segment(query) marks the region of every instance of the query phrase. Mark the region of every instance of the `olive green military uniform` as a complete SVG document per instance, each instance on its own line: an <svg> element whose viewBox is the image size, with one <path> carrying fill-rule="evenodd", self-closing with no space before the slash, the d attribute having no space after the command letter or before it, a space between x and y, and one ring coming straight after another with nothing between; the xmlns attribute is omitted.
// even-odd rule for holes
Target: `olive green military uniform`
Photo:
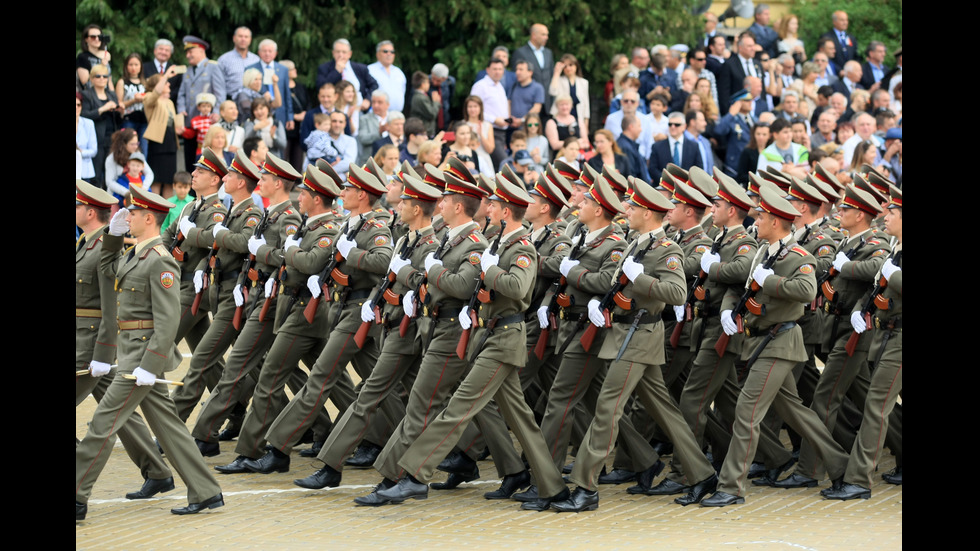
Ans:
<svg viewBox="0 0 980 551"><path fill-rule="evenodd" d="M353 239L356 245L342 262L338 262L336 268L348 276L350 285L345 287L333 279L329 291L332 295L331 315L334 322L322 351L313 366L305 387L289 402L269 428L266 438L270 445L287 455L309 427L337 382L349 378L345 368L350 361L362 380L367 380L379 354L377 339L381 332L380 327L373 326L362 349L356 346L353 338L361 323L360 312L372 289L386 272L392 253L391 237L385 221L369 217L363 224L352 216L347 222L348 232L361 226ZM398 407L391 410L388 418L398 416ZM347 410L353 400L339 409ZM396 400L390 396L385 401Z"/></svg>
<svg viewBox="0 0 980 551"><path fill-rule="evenodd" d="M81 236L76 246L76 370L88 369L91 360L112 364L116 357L115 334L116 302L112 300L102 301L101 296L115 296L114 277L99 270L105 226ZM171 471L161 457L141 416L134 411L128 422L119 429L118 436L131 460L138 466L144 479L164 479L172 477ZM115 367L105 376L76 375L76 407L91 393L98 402L102 400L116 374Z"/></svg>
<svg viewBox="0 0 980 551"><path fill-rule="evenodd" d="M131 374L138 367L159 377L177 367L181 358L174 340L180 310L179 267L159 238L153 238L139 245L121 259L118 254L123 242L123 237L106 235L103 240L100 270L116 278L117 298L117 319L121 322L117 346L118 372L95 411L86 436L76 448L76 502L87 503L96 480L107 462L116 433L126 424L137 406L141 407L146 420L174 468L188 486L188 502L198 503L218 495L221 489L210 473L185 425L178 417L163 384L137 386L135 381L122 378L123 374ZM112 301L112 297L107 295L102 302Z"/></svg>
<svg viewBox="0 0 980 551"><path fill-rule="evenodd" d="M246 312L250 312L228 358L227 365L217 385L211 393L198 417L192 434L196 439L209 442L217 440L218 432L236 403L247 400L254 390L255 384L251 377L246 377L260 367L265 353L274 342L273 325L273 316L269 316L264 320L258 320L266 299L276 301L277 297L267 299L264 295L264 282L281 265L283 256L282 247L284 240L298 231L300 218L288 200L272 206L266 211L264 221L268 224L262 236L267 241L257 252L254 267L258 274L258 278L250 289L248 301L244 306ZM269 311L275 311L273 301ZM297 392L301 385L293 389Z"/></svg>
<svg viewBox="0 0 980 551"><path fill-rule="evenodd" d="M692 329L693 323L685 323L681 331L677 349L669 346L669 338L672 333L677 322L673 313L665 311L664 318L672 320L664 322L664 329L668 344L666 351L667 360L663 368L663 376L665 384L673 393L675 382L686 379L686 374L690 369L697 348L692 346ZM700 226L695 226L685 231L679 231L674 237L675 242L680 246L683 252L682 262L684 273L686 290L690 288L700 271L700 260L703 253L707 252L710 248L712 241ZM679 398L683 383L677 389L676 398Z"/></svg>
<svg viewBox="0 0 980 551"><path fill-rule="evenodd" d="M472 367L442 412L438 414L405 452L398 463L407 473L422 481L430 481L438 464L451 450L472 418L493 399L521 444L542 496L555 496L565 489L560 472L551 463L546 444L530 409L524 400L517 371L526 362L526 339L523 318L531 299L537 270L536 253L530 241L525 240L523 231L512 232L498 250L499 265L489 267L484 275L484 285L494 294L491 301L480 305L478 312L479 326L474 326L466 357L477 356Z"/></svg>
<svg viewBox="0 0 980 551"><path fill-rule="evenodd" d="M611 362L602 385L595 408L595 415L578 451L570 481L588 490L595 492L600 469L617 437L624 406L634 388L649 413L667 433L675 445L675 455L680 463L686 465L691 485L713 476L714 471L703 455L683 417L667 391L660 367L665 361L663 324L660 315L666 304L679 305L686 297L682 260L683 252L677 244L666 239L661 228L640 236L627 252L634 257L640 251L648 249L641 261L644 271L622 289L622 295L632 299L635 308L626 311L617 304L612 311L612 327L608 330L598 357ZM635 324L635 333L628 334ZM651 467L656 459L644 467Z"/></svg>
<svg viewBox="0 0 980 551"><path fill-rule="evenodd" d="M719 477L718 491L741 497L745 497L748 472L759 442L760 424L769 408L773 406L786 423L813 444L817 454L825 460L831 479L843 474L848 457L812 410L805 407L796 392L796 387L791 371L797 363L806 359L802 333L795 321L803 315L803 306L812 300L817 291L813 257L796 243L791 234L785 239L786 248L781 252L772 268L775 273L765 279L754 299L764 306L764 315L758 316L748 313L744 316L745 336L742 358L747 360L756 353L768 334L775 330L775 336L758 355L758 359L752 364L738 400L731 444ZM737 303L742 293L736 288L731 288L725 298L721 309L729 310ZM778 249L778 243L774 243L752 261L749 273Z"/></svg>

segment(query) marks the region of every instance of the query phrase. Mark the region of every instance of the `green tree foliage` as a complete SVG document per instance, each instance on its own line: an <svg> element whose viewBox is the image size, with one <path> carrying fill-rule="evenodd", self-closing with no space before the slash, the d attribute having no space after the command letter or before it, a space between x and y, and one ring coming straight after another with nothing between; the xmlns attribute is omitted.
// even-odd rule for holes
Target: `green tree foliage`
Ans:
<svg viewBox="0 0 980 551"><path fill-rule="evenodd" d="M393 40L397 53L396 63L408 74L417 69L427 72L435 62L445 63L460 83L456 95L465 96L477 72L484 67L494 46L502 44L514 50L526 42L530 25L538 21L550 27L549 46L557 58L564 53L575 54L597 95L610 76L608 70L612 56L638 46L694 42L702 21L688 10L698 0L632 0L628 2L588 2L580 0L485 0L479 3L466 0L337 1L293 0L286 2L267 0L76 0L76 40L87 23L99 24L112 38L113 72L120 77L122 59L131 52L139 52L149 60L155 40L164 36L177 44L176 60L181 62L180 38L189 33L211 42L210 58L215 59L230 48L234 28L243 24L253 29L253 52L260 40L269 36L278 42L280 58L294 60L304 83L313 84L318 65L331 59L332 40L344 36L352 42L354 62L373 63L376 43L385 39Z"/></svg>
<svg viewBox="0 0 980 551"><path fill-rule="evenodd" d="M902 0L864 0L856 2L837 0L795 0L791 6L791 12L799 17L800 28L799 36L804 41L807 53L815 52L818 39L832 28L832 13L837 10L844 10L848 15L849 24L848 33L858 38L858 60L864 61L864 50L870 41L877 40L885 43L889 56L886 63L892 66L893 62L891 55L902 43Z"/></svg>

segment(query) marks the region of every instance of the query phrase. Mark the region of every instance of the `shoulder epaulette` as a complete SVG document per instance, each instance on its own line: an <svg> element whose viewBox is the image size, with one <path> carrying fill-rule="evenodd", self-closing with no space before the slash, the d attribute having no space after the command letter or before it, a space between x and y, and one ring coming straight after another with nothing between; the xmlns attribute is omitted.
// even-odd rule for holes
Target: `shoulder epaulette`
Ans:
<svg viewBox="0 0 980 551"><path fill-rule="evenodd" d="M167 248L167 247L162 244L158 244L151 248L161 256L170 256L171 254Z"/></svg>
<svg viewBox="0 0 980 551"><path fill-rule="evenodd" d="M474 242L480 242L480 240L478 236L475 232L472 232L466 236L469 239Z"/></svg>
<svg viewBox="0 0 980 551"><path fill-rule="evenodd" d="M210 206L211 208L215 208L222 207L224 206L222 202L216 198Z"/></svg>
<svg viewBox="0 0 980 551"><path fill-rule="evenodd" d="M607 236L607 239L611 239L615 241L622 241L623 237L615 233L612 233Z"/></svg>
<svg viewBox="0 0 980 551"><path fill-rule="evenodd" d="M803 248L797 245L795 245L790 248L790 250L800 255L801 256L808 256L809 254L810 253Z"/></svg>
<svg viewBox="0 0 980 551"><path fill-rule="evenodd" d="M521 239L520 242L523 245L528 246L532 246L532 243L526 239Z"/></svg>
<svg viewBox="0 0 980 551"><path fill-rule="evenodd" d="M877 239L871 238L873 239L868 239L866 243L870 245L876 246L881 244L881 241Z"/></svg>

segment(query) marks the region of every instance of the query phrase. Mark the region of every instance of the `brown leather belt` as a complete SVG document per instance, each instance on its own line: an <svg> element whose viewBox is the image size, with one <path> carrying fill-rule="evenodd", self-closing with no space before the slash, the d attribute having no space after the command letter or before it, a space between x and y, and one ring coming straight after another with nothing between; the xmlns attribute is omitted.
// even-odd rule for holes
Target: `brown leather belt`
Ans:
<svg viewBox="0 0 980 551"><path fill-rule="evenodd" d="M76 317L91 318L102 318L101 309L96 309L76 308Z"/></svg>
<svg viewBox="0 0 980 551"><path fill-rule="evenodd" d="M153 329L154 325L154 320L128 320L124 321L120 320L122 321L118 321L119 330Z"/></svg>

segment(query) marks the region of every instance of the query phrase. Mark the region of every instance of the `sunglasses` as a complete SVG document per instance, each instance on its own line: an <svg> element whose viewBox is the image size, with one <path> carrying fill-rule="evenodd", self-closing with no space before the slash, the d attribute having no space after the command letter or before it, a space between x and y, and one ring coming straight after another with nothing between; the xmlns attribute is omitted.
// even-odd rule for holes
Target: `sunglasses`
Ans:
<svg viewBox="0 0 980 551"><path fill-rule="evenodd" d="M527 126L530 127L536 127L540 126L540 123L527 123Z"/></svg>
<svg viewBox="0 0 980 551"><path fill-rule="evenodd" d="M695 61L700 61L698 62L705 61L706 61L706 57L693 57L695 58L691 58Z"/></svg>
<svg viewBox="0 0 980 551"><path fill-rule="evenodd" d="M632 99L623 99L622 98L621 103L638 103L638 100Z"/></svg>
<svg viewBox="0 0 980 551"><path fill-rule="evenodd" d="M99 35L88 35L87 38L92 39L102 40L102 36L101 34Z"/></svg>
<svg viewBox="0 0 980 551"><path fill-rule="evenodd" d="M684 126L685 123L677 123L672 122L668 123L668 126L673 127L679 127Z"/></svg>
<svg viewBox="0 0 980 551"><path fill-rule="evenodd" d="M387 50L381 50L381 53L386 54L394 54L395 52L393 49L389 50L385 49Z"/></svg>
<svg viewBox="0 0 980 551"><path fill-rule="evenodd" d="M108 75L102 74L94 74L96 75L91 75L91 78L108 78Z"/></svg>

